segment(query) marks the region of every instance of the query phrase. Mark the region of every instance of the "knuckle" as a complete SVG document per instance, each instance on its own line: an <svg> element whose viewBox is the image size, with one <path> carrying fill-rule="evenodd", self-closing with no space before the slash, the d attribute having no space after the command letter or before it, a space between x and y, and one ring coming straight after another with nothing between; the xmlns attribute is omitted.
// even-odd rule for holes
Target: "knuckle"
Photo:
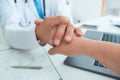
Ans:
<svg viewBox="0 0 120 80"><path fill-rule="evenodd" d="M44 19L44 24L45 24L50 27L52 23L51 22L52 17L48 17Z"/></svg>
<svg viewBox="0 0 120 80"><path fill-rule="evenodd" d="M66 17L64 16L58 16L58 19L62 22L67 23L68 21Z"/></svg>
<svg viewBox="0 0 120 80"><path fill-rule="evenodd" d="M48 17L43 20L46 22L48 22L50 19L50 17Z"/></svg>
<svg viewBox="0 0 120 80"><path fill-rule="evenodd" d="M62 19L60 20L64 19L64 16L58 16L58 19Z"/></svg>

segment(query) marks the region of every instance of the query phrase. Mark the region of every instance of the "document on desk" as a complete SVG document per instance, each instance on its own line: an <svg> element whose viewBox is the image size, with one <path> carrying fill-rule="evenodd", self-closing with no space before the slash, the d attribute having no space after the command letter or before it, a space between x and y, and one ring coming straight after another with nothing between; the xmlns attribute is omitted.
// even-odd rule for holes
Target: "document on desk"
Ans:
<svg viewBox="0 0 120 80"><path fill-rule="evenodd" d="M52 62L50 58L46 53L45 48L44 50L41 46L40 48L32 50L8 50L0 52L0 80L62 80L62 77L61 76Z"/></svg>

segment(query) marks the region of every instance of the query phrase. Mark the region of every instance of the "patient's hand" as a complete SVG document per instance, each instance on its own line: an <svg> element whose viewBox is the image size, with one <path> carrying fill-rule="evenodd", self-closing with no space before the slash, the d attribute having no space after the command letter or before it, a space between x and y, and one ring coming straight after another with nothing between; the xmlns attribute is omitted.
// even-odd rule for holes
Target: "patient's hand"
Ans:
<svg viewBox="0 0 120 80"><path fill-rule="evenodd" d="M70 43L66 43L64 40L60 45L61 46L53 47L53 48L49 50L49 54L53 54L51 55L56 54L61 54L69 56L76 56L81 55L84 51L85 49L84 44L86 40L84 37L78 37L75 35L74 34L72 41Z"/></svg>

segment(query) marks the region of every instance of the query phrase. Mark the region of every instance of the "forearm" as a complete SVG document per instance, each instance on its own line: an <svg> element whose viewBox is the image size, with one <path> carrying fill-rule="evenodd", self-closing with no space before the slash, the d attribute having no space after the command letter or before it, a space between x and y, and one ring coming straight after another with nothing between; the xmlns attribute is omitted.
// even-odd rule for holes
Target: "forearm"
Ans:
<svg viewBox="0 0 120 80"><path fill-rule="evenodd" d="M119 44L115 44L111 43L98 41L92 40L82 37L78 37L74 35L73 40L72 39L71 43L67 43L63 41L61 45L57 47L55 47L49 50L50 55L51 54L55 54L58 53L63 54L69 56L75 56L86 55L92 57L97 60L99 61L105 66L115 72L120 74L120 61L119 63L120 59L120 46Z"/></svg>
<svg viewBox="0 0 120 80"><path fill-rule="evenodd" d="M85 54L86 52L86 55L90 56L96 59L102 63L104 65L110 69L120 74L120 44L115 44L107 42L98 41L86 39L84 39L84 43L82 44L86 47L84 49L83 47Z"/></svg>

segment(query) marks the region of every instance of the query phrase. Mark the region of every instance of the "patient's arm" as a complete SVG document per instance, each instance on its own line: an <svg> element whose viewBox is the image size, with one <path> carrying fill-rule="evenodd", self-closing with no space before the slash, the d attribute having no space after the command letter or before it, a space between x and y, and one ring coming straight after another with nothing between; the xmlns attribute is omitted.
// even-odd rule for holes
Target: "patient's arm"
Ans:
<svg viewBox="0 0 120 80"><path fill-rule="evenodd" d="M78 37L74 35L73 39L71 43L67 43L63 41L61 45L57 47L52 48L49 52L50 54L54 54L58 53L63 54L68 56L72 56L85 55L92 57L99 61L105 66L115 72L119 74L120 74L120 44L117 44L106 42L92 40L82 37Z"/></svg>

